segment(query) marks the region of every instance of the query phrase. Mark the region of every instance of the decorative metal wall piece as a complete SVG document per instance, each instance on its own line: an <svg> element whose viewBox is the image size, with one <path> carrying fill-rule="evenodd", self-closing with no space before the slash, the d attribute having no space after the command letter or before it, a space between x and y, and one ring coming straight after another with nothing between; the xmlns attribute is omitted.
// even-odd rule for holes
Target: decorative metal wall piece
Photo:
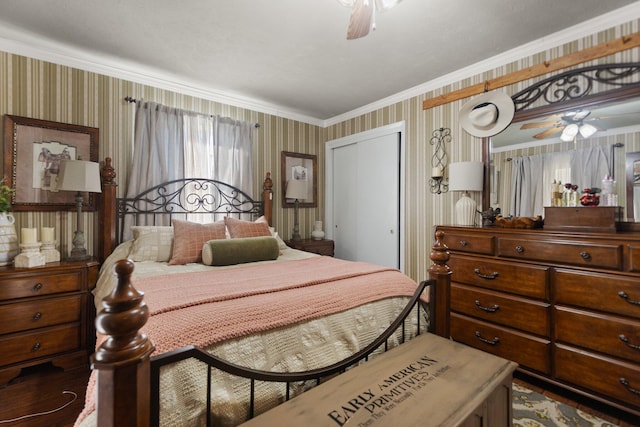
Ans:
<svg viewBox="0 0 640 427"><path fill-rule="evenodd" d="M434 146L434 152L431 158L431 164L432 168L429 183L431 193L436 194L444 193L448 191L448 180L446 176L446 167L448 162L445 147L445 142L451 142L451 132L450 128L440 128L432 132L432 137L430 140L430 145Z"/></svg>
<svg viewBox="0 0 640 427"><path fill-rule="evenodd" d="M618 63L616 64L601 64L572 70L552 76L526 88L512 96L517 111L525 109L541 98L548 104L554 104L584 97L590 94L594 87L594 83L615 87L621 87L639 85L638 78L640 67L640 63Z"/></svg>

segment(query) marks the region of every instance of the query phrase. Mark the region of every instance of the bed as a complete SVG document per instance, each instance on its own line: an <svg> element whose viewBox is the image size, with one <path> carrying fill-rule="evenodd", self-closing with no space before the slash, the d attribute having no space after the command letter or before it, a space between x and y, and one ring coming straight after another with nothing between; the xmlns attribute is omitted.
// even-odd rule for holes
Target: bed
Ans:
<svg viewBox="0 0 640 427"><path fill-rule="evenodd" d="M397 270L361 263L345 261L289 249L271 226L273 193L270 175L265 178L261 200L257 201L232 186L212 180L179 180L157 186L129 199L116 199L115 173L108 158L102 173L103 182L99 218L103 237L98 256L104 261L94 294L97 314L98 345L92 360L94 371L88 387L86 407L75 425L81 426L104 425L237 425L366 360L417 335L432 332L447 336L446 314L434 309L446 306L449 275L446 249L439 235L431 255L430 280L417 284Z"/></svg>

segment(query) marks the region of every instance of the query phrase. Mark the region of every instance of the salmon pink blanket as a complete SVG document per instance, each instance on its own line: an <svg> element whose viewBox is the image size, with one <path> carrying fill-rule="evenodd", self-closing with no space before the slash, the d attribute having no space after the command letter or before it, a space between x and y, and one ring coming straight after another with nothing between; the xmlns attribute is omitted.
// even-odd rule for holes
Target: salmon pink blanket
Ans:
<svg viewBox="0 0 640 427"><path fill-rule="evenodd" d="M306 259L246 266L229 269L213 269L209 271L172 274L142 278L132 281L135 288L145 293L144 300L149 307L150 315L146 325L142 329L155 344L157 354L192 344L203 348L224 340L264 331L339 312L385 298L400 296L412 296L417 287L415 282L397 270L366 263L341 260L329 257L313 257ZM84 410L76 421L77 426L90 413L95 410L95 371L89 382Z"/></svg>
<svg viewBox="0 0 640 427"><path fill-rule="evenodd" d="M161 353L187 345L206 347L223 340L268 330L346 310L370 302L393 296L412 296L417 284L397 270L365 263L346 261L328 257L314 257L307 259L249 266L205 272L183 273L138 279L132 284L145 294L144 298L150 310L150 317L143 330L155 343L157 352Z"/></svg>

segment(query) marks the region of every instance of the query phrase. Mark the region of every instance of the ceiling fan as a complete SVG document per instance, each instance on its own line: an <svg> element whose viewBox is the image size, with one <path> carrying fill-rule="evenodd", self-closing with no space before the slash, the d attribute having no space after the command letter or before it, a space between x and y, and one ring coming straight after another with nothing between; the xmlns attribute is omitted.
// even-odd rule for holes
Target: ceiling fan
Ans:
<svg viewBox="0 0 640 427"><path fill-rule="evenodd" d="M579 110L556 114L549 116L547 121L526 123L521 126L521 129L550 128L534 135L535 139L544 139L560 133L562 141L573 141L579 132L583 138L588 138L600 129L588 123L584 123L592 112L588 110Z"/></svg>
<svg viewBox="0 0 640 427"><path fill-rule="evenodd" d="M370 30L375 30L375 16L376 12L383 12L390 9L402 0L336 0L341 4L352 9L351 15L347 32L347 39L350 40L360 38L366 36Z"/></svg>

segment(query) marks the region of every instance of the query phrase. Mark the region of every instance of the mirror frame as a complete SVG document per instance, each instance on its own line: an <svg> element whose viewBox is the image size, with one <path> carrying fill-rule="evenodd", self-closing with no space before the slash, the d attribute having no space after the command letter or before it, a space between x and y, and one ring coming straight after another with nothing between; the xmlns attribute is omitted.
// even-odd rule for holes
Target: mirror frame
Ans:
<svg viewBox="0 0 640 427"><path fill-rule="evenodd" d="M533 84L512 96L517 109L511 124L525 121L579 107L590 108L604 104L640 97L640 81L625 82L624 79L640 73L640 62L620 64L603 64L575 69L548 78ZM490 195L491 181L490 167L491 157L490 137L483 137L482 142L482 160L484 164L484 178L482 198L482 211L488 210L490 206ZM619 88L591 94L594 82L615 86ZM538 99L544 99L548 104L534 108L526 109ZM583 89L579 84L586 80L586 84ZM549 99L555 96L557 99Z"/></svg>

